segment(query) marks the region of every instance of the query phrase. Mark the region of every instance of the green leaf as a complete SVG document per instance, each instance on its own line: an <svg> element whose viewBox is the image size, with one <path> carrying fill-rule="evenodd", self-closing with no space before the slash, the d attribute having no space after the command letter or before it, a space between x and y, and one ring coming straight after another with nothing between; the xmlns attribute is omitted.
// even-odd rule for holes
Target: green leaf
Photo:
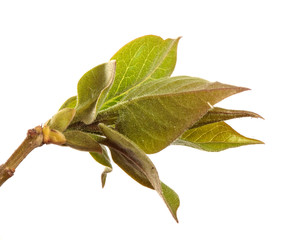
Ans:
<svg viewBox="0 0 282 240"><path fill-rule="evenodd" d="M260 144L264 143L255 139L248 138L243 136L237 132L227 124L224 122L218 122L216 123L208 124L201 127L190 129L185 132L180 138L176 140L173 144L178 145L182 145L191 147L196 148L202 150L216 152L231 148L237 147L245 145L256 144Z"/></svg>
<svg viewBox="0 0 282 240"><path fill-rule="evenodd" d="M90 124L94 121L98 111L104 101L108 91L110 87L113 82L115 74L115 65L116 65L115 61L110 61L110 62L102 64L96 67L89 71L85 74L83 76L78 83L77 89L78 93L77 99L77 103L76 107L77 111L75 118L75 121L82 121L86 124Z"/></svg>
<svg viewBox="0 0 282 240"><path fill-rule="evenodd" d="M131 158L126 155L123 154L113 148L111 148L111 155L114 162L122 169L132 178L140 184L144 186L149 188L154 189L154 188L151 183L148 179L144 172L139 169L138 169L137 165L133 160L132 162Z"/></svg>
<svg viewBox="0 0 282 240"><path fill-rule="evenodd" d="M213 108L212 108L195 124L194 124L192 128L199 127L208 124L212 123L217 122L228 120L236 118L247 117L260 118L264 119L261 116L255 113L249 111L237 110L232 110L215 107Z"/></svg>
<svg viewBox="0 0 282 240"><path fill-rule="evenodd" d="M77 104L77 96L72 96L74 97L71 97L64 102L62 106L61 106L59 110L61 110L65 108L75 108Z"/></svg>
<svg viewBox="0 0 282 240"><path fill-rule="evenodd" d="M177 200L179 200L176 194L170 189L160 182L159 178L158 173L154 165L146 154L134 143L121 134L103 124L98 124L106 138L106 140L102 143L108 146L111 150L113 161L118 165L130 176L138 182L143 185L147 187L155 189L159 194L165 202L172 214L176 221L178 221L176 213L177 209Z"/></svg>
<svg viewBox="0 0 282 240"><path fill-rule="evenodd" d="M178 42L180 38L174 39L168 39L164 40L158 36L148 35L136 39L127 44L118 51L112 58L117 61L117 67L115 80L109 92L105 103L102 109L105 109L117 103L131 90L143 82L169 76L171 75L174 69L176 62L177 48Z"/></svg>
<svg viewBox="0 0 282 240"><path fill-rule="evenodd" d="M247 90L246 88L238 87L224 84L217 82L212 83L202 79L183 76L178 77L158 79L154 81L145 83L141 85L128 94L125 101L103 111L97 116L97 120L104 119L108 116L117 119L115 126L118 131L133 141L143 150L147 153L155 153L165 148L181 135L187 129L191 127L205 115L210 108L216 103L231 95Z"/></svg>
<svg viewBox="0 0 282 240"><path fill-rule="evenodd" d="M163 195L166 200L165 201L167 205L177 222L178 222L177 216L176 213L180 205L180 201L178 196L176 192L172 189L170 188L162 182L161 183Z"/></svg>
<svg viewBox="0 0 282 240"><path fill-rule="evenodd" d="M69 130L63 133L66 139L66 145L78 150L91 152L95 152L102 153L103 150L102 149L99 143L97 142L94 134L87 133L77 130Z"/></svg>
<svg viewBox="0 0 282 240"><path fill-rule="evenodd" d="M102 147L102 153L92 152L90 152L90 155L99 163L104 166L105 166L105 168L101 176L102 187L106 186L105 185L107 174L111 172L112 171L112 167L110 159L107 153L107 151L105 147L104 146L100 146Z"/></svg>
<svg viewBox="0 0 282 240"><path fill-rule="evenodd" d="M48 126L52 129L53 129L57 130L61 132L65 131L75 116L76 110L71 108L65 108L61 110L55 115L54 115L48 123Z"/></svg>

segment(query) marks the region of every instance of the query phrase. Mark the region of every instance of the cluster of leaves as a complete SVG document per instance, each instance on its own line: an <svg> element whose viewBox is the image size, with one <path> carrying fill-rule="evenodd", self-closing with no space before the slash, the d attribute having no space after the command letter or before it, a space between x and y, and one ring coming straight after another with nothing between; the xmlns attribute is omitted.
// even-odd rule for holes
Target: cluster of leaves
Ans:
<svg viewBox="0 0 282 240"><path fill-rule="evenodd" d="M229 96L249 89L215 82L210 82L200 78L184 76L170 77L174 69L176 63L178 39L168 39L164 40L157 36L149 35L134 40L123 47L113 56L111 60L92 69L82 76L77 86L77 95L68 99L61 107L57 114L47 122L43 129L45 143L54 143L89 152L96 161L105 166L105 170L102 174L102 186L105 185L107 173L112 171L111 159L129 175L139 183L149 188L156 190L163 199L176 221L177 217L176 212L179 206L179 198L173 190L160 181L157 170L147 154L156 153L172 144L183 145L209 151L219 151L244 145L261 143L260 141L242 136L223 121L240 117L261 117L249 111L229 110L212 106ZM111 152L111 158L107 155Z"/></svg>

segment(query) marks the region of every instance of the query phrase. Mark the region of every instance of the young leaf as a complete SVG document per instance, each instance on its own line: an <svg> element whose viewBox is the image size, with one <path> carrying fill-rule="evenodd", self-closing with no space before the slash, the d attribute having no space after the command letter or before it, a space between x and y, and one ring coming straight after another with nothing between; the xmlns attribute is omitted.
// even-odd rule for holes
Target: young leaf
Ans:
<svg viewBox="0 0 282 240"><path fill-rule="evenodd" d="M140 183L145 186L156 190L162 198L164 200L176 221L178 221L176 215L178 198L176 194L172 194L172 189L171 191L162 184L159 179L158 173L154 165L146 154L134 143L121 134L103 124L98 124L107 139L103 143L110 147L113 159L127 174ZM175 197L170 197L173 195Z"/></svg>
<svg viewBox="0 0 282 240"><path fill-rule="evenodd" d="M116 65L115 61L110 61L110 62L102 64L96 67L89 71L85 74L83 76L78 83L77 89L78 91L77 99L77 103L76 107L77 111L75 118L75 121L82 121L86 124L89 124L93 122L96 116L99 109L103 103L105 99L107 93L113 81L115 74L115 65Z"/></svg>
<svg viewBox="0 0 282 240"><path fill-rule="evenodd" d="M189 129L179 138L172 144L178 145L182 145L191 147L207 151L218 152L230 148L238 147L240 146L254 144L260 144L264 143L255 139L248 138L243 136L237 132L227 124L224 122L218 122L216 123L208 124L201 127Z"/></svg>
<svg viewBox="0 0 282 240"><path fill-rule="evenodd" d="M83 131L73 130L69 130L63 133L66 139L66 145L81 151L95 152L102 153L103 150L102 149L100 145L96 140L94 135L89 133L81 132Z"/></svg>
<svg viewBox="0 0 282 240"><path fill-rule="evenodd" d="M62 106L61 106L59 110L61 110L65 108L75 108L77 104L77 96L72 96L74 97L71 97L64 102Z"/></svg>
<svg viewBox="0 0 282 240"><path fill-rule="evenodd" d="M69 125L73 119L76 112L76 110L71 108L65 108L61 110L55 115L54 115L48 123L48 126L52 129L58 130L58 131L62 132L66 130L66 129Z"/></svg>
<svg viewBox="0 0 282 240"><path fill-rule="evenodd" d="M177 138L187 129L191 127L205 115L212 105L231 95L247 90L246 88L238 87L224 84L217 82L212 83L202 79L183 76L179 77L158 79L141 85L134 90L135 98L132 93L128 94L133 98L118 104L102 112L97 116L97 120L106 118L107 116L116 117L116 129L121 133L133 141L143 150L147 153L155 153L163 149L173 142Z"/></svg>
<svg viewBox="0 0 282 240"><path fill-rule="evenodd" d="M180 205L180 201L178 196L176 192L172 189L167 186L167 185L162 182L161 181L162 192L165 199L165 202L170 211L173 215L176 221L178 222L177 215L176 216L177 209L178 209Z"/></svg>
<svg viewBox="0 0 282 240"><path fill-rule="evenodd" d="M102 147L102 153L92 152L90 152L90 154L96 161L104 166L105 166L105 168L101 176L102 187L106 186L105 185L107 174L111 172L112 171L112 167L110 159L107 153L107 151L105 147L104 146L100 146Z"/></svg>
<svg viewBox="0 0 282 240"><path fill-rule="evenodd" d="M174 39L168 39L164 40L158 36L148 35L134 40L129 43L120 49L112 58L117 61L117 67L115 80L109 92L104 105L101 109L105 109L119 102L125 94L143 82L169 76L171 75L174 69L176 62L177 48L178 42L180 38Z"/></svg>
<svg viewBox="0 0 282 240"><path fill-rule="evenodd" d="M191 127L194 128L199 127L211 123L223 121L231 119L245 117L262 118L261 116L255 113L249 111L237 110L232 110L215 107L213 108L212 108L196 123Z"/></svg>
<svg viewBox="0 0 282 240"><path fill-rule="evenodd" d="M132 161L130 157L121 153L113 148L110 149L113 161L122 169L132 178L140 184L144 186L149 188L154 189L154 188L151 183L148 179L144 172L138 168L136 162Z"/></svg>

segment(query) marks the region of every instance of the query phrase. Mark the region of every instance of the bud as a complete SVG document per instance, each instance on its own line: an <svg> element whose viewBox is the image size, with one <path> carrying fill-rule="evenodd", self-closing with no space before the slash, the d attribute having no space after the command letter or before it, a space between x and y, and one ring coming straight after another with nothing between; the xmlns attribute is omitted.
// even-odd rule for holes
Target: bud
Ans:
<svg viewBox="0 0 282 240"><path fill-rule="evenodd" d="M48 126L44 126L43 129L43 142L46 144L51 144L49 143L60 145L64 145L62 144L66 143L66 139L64 135L64 134L59 131L54 129L50 129L50 127Z"/></svg>

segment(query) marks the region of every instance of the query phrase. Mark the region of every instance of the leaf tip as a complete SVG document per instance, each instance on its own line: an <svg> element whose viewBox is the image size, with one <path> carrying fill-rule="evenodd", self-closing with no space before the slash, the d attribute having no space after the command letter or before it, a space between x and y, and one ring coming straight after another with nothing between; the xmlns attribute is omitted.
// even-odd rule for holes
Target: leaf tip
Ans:
<svg viewBox="0 0 282 240"><path fill-rule="evenodd" d="M258 114L254 113L256 115L253 117L257 118L261 118L259 119L265 120L265 118Z"/></svg>
<svg viewBox="0 0 282 240"><path fill-rule="evenodd" d="M102 174L101 177L102 190L105 186L106 180L106 174Z"/></svg>
<svg viewBox="0 0 282 240"><path fill-rule="evenodd" d="M256 143L254 144L264 144L266 143L260 140L256 140Z"/></svg>
<svg viewBox="0 0 282 240"><path fill-rule="evenodd" d="M250 91L252 89L245 87L238 87L238 92Z"/></svg>

